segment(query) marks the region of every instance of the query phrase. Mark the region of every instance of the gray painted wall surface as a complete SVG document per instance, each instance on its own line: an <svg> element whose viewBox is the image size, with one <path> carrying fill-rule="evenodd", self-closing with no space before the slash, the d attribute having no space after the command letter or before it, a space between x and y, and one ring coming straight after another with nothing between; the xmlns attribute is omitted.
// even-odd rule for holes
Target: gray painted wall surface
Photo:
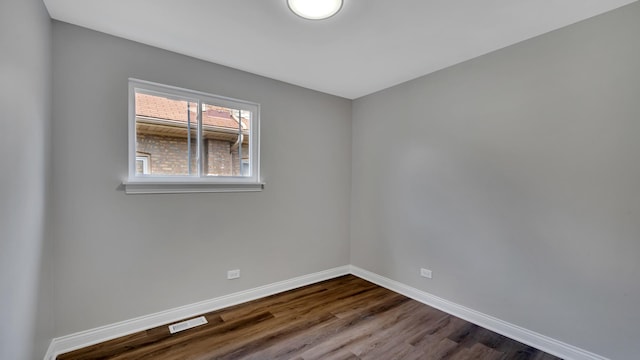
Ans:
<svg viewBox="0 0 640 360"><path fill-rule="evenodd" d="M0 325L0 359L22 360L42 358L53 335L51 258L49 249L51 245L49 237L45 234L46 218L50 134L51 82L51 21L41 0L3 0L0 4L0 115L0 235Z"/></svg>
<svg viewBox="0 0 640 360"><path fill-rule="evenodd" d="M526 328L615 359L635 359L640 353L640 310L640 187L640 2L354 101L353 110L351 259L353 264ZM419 267L433 269L433 280L418 277Z"/></svg>
<svg viewBox="0 0 640 360"><path fill-rule="evenodd" d="M52 219L55 242L55 296L56 336L63 335L343 265L349 264L349 221L351 146L351 101L327 95L59 22L53 22L53 144ZM256 102L262 104L262 168L266 189L257 193L145 195L126 195L118 187L127 174L127 77L132 77ZM240 268L243 277L232 281L226 280L226 270ZM215 40L205 39L203 45L215 46ZM248 49L244 56L259 56Z"/></svg>

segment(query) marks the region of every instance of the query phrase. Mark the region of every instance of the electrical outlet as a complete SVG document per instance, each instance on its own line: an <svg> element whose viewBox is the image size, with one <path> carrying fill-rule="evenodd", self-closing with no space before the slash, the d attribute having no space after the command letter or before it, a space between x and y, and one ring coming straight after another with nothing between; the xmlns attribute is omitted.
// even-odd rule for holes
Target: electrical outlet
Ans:
<svg viewBox="0 0 640 360"><path fill-rule="evenodd" d="M238 269L234 269L236 270L229 270L227 273L227 279L236 279L240 277L240 270Z"/></svg>
<svg viewBox="0 0 640 360"><path fill-rule="evenodd" d="M432 271L424 268L421 268L420 271L420 275L423 277L431 279L432 277Z"/></svg>

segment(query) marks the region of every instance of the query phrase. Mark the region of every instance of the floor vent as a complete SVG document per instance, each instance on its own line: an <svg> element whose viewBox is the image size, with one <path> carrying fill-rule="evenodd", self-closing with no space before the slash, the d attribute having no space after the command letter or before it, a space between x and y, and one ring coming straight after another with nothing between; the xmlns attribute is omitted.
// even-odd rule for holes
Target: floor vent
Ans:
<svg viewBox="0 0 640 360"><path fill-rule="evenodd" d="M169 326L170 333L173 334L179 332L196 327L202 325L207 324L207 319L203 316L200 317L181 322L170 325Z"/></svg>

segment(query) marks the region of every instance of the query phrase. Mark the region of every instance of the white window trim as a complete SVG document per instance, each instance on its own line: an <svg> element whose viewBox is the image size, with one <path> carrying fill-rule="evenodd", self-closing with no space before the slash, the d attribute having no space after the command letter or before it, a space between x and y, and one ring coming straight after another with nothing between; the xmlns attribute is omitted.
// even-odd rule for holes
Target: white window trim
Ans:
<svg viewBox="0 0 640 360"><path fill-rule="evenodd" d="M260 174L260 104L206 93L137 79L129 78L129 126L128 177L123 183L126 194L155 194L178 193L229 192L261 191L264 187ZM154 176L136 175L136 136L135 97L136 87L147 91L184 97L194 97L208 104L232 108L238 108L252 112L252 123L250 127L250 142L251 176L222 176L216 177L203 175L195 176ZM198 120L199 134L201 125ZM197 141L203 141L199 135ZM203 161L203 157L199 157L199 161Z"/></svg>

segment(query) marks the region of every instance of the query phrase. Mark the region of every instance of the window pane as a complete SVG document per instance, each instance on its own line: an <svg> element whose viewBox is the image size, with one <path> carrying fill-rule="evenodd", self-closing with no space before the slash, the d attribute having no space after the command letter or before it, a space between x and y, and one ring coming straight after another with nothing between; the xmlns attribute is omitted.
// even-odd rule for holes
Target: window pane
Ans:
<svg viewBox="0 0 640 360"><path fill-rule="evenodd" d="M209 176L249 176L249 173L242 173L243 161L248 164L250 159L249 146L249 128L252 114L248 111L228 108L204 103L202 116L203 122L203 132L205 152L205 173Z"/></svg>
<svg viewBox="0 0 640 360"><path fill-rule="evenodd" d="M136 90L135 99L136 143L136 175L167 176L198 176L197 156L198 152L197 129L197 100L182 98L176 96Z"/></svg>

